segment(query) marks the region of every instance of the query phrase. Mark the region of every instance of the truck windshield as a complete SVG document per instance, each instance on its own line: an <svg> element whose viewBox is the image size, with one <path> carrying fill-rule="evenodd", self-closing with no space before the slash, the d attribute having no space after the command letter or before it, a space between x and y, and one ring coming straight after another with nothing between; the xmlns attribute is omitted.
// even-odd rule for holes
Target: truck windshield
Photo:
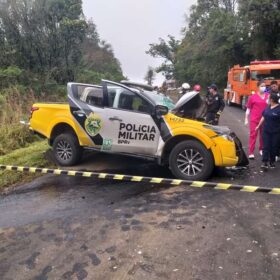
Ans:
<svg viewBox="0 0 280 280"><path fill-rule="evenodd" d="M269 70L264 70L252 71L251 74L251 79L254 80L280 80L280 69L273 69L271 70L267 69Z"/></svg>

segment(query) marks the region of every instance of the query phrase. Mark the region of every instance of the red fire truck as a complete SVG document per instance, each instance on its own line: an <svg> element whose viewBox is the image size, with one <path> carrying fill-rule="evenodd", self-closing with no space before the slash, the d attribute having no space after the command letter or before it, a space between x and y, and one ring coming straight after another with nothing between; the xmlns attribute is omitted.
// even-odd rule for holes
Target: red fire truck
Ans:
<svg viewBox="0 0 280 280"><path fill-rule="evenodd" d="M244 110L245 106L250 95L255 93L257 89L257 82L260 80L264 80L268 88L272 80L277 80L280 85L280 60L275 60L273 61L254 61L249 64L251 65L245 66L236 65L228 71L228 78L227 87L224 91L224 98L229 107L232 103L241 105Z"/></svg>

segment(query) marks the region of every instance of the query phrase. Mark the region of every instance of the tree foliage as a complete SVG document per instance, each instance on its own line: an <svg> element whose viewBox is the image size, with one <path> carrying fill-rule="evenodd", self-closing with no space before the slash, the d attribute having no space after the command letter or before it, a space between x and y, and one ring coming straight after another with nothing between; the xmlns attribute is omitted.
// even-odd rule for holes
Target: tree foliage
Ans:
<svg viewBox="0 0 280 280"><path fill-rule="evenodd" d="M148 85L152 85L155 78L155 73L153 68L149 66L146 74L144 78L145 82L146 80Z"/></svg>
<svg viewBox="0 0 280 280"><path fill-rule="evenodd" d="M0 68L0 78L3 84L4 77L1 73L12 67L21 71L21 73L31 85L37 80L43 85L51 81L60 84L64 84L69 81L73 81L79 77L85 81L90 82L83 74L86 71L93 71L102 75L110 74L112 78L117 78L122 77L122 73L120 65L113 53L112 48L105 45L101 42L95 25L92 21L87 21L83 15L81 0L6 0L2 5L0 11Z"/></svg>
<svg viewBox="0 0 280 280"><path fill-rule="evenodd" d="M170 64L164 64L172 67L173 77L182 82L186 81L193 84L198 83L204 85L215 82L221 86L224 86L226 82L228 69L235 64L239 64L244 65L255 59L279 59L280 51L280 0L198 0L196 5L192 6L184 29L184 36L181 42L176 46L175 50L165 42L160 41L160 44L151 44L148 53L155 57L156 54ZM172 61L166 58L166 54L172 53Z"/></svg>
<svg viewBox="0 0 280 280"><path fill-rule="evenodd" d="M161 38L159 38L159 43L157 44L150 44L150 48L146 53L151 55L151 56L156 58L160 57L164 59L164 61L161 66L159 66L156 70L156 72L163 72L164 76L168 79L172 77L174 73L174 69L176 61L176 53L178 49L180 41L176 40L174 36L168 35L168 40L165 40Z"/></svg>
<svg viewBox="0 0 280 280"><path fill-rule="evenodd" d="M248 45L250 53L255 57L259 59L275 59L279 58L280 32L280 0L255 0L249 1L243 0L239 0L240 10L239 14L244 24L245 30L247 31L246 38Z"/></svg>

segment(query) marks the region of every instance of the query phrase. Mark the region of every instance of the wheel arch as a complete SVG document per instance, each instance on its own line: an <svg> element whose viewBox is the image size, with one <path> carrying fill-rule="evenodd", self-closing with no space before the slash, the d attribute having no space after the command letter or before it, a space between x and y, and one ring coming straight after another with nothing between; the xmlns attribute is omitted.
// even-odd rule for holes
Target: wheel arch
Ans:
<svg viewBox="0 0 280 280"><path fill-rule="evenodd" d="M50 135L49 143L52 147L55 138L59 135L65 133L70 133L76 137L78 141L80 141L79 140L75 131L72 126L67 123L63 123L63 122L55 125L52 129Z"/></svg>
<svg viewBox="0 0 280 280"><path fill-rule="evenodd" d="M207 150L211 151L211 155L212 154L211 147L210 149L209 145L205 145L205 143L197 138L191 135L176 135L167 141L164 147L162 155L162 162L166 164L167 162L168 164L169 156L173 148L179 143L183 141L190 140L196 141L197 142L203 145Z"/></svg>

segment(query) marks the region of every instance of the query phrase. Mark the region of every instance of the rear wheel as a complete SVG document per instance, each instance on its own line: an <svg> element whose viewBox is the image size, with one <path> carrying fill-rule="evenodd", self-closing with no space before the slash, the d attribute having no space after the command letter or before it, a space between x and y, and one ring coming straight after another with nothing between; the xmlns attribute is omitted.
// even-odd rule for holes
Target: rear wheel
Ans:
<svg viewBox="0 0 280 280"><path fill-rule="evenodd" d="M65 133L67 134L62 134L57 136L54 141L53 146L53 150L55 158L58 163L63 166L69 166L74 165L78 163L82 156L82 149L79 144L77 139L74 134L69 133Z"/></svg>
<svg viewBox="0 0 280 280"><path fill-rule="evenodd" d="M204 180L208 178L212 174L214 166L214 162L212 154L200 143L196 141L192 140L189 140L178 143L171 152L169 159L169 165L172 172L175 177L185 180Z"/></svg>

